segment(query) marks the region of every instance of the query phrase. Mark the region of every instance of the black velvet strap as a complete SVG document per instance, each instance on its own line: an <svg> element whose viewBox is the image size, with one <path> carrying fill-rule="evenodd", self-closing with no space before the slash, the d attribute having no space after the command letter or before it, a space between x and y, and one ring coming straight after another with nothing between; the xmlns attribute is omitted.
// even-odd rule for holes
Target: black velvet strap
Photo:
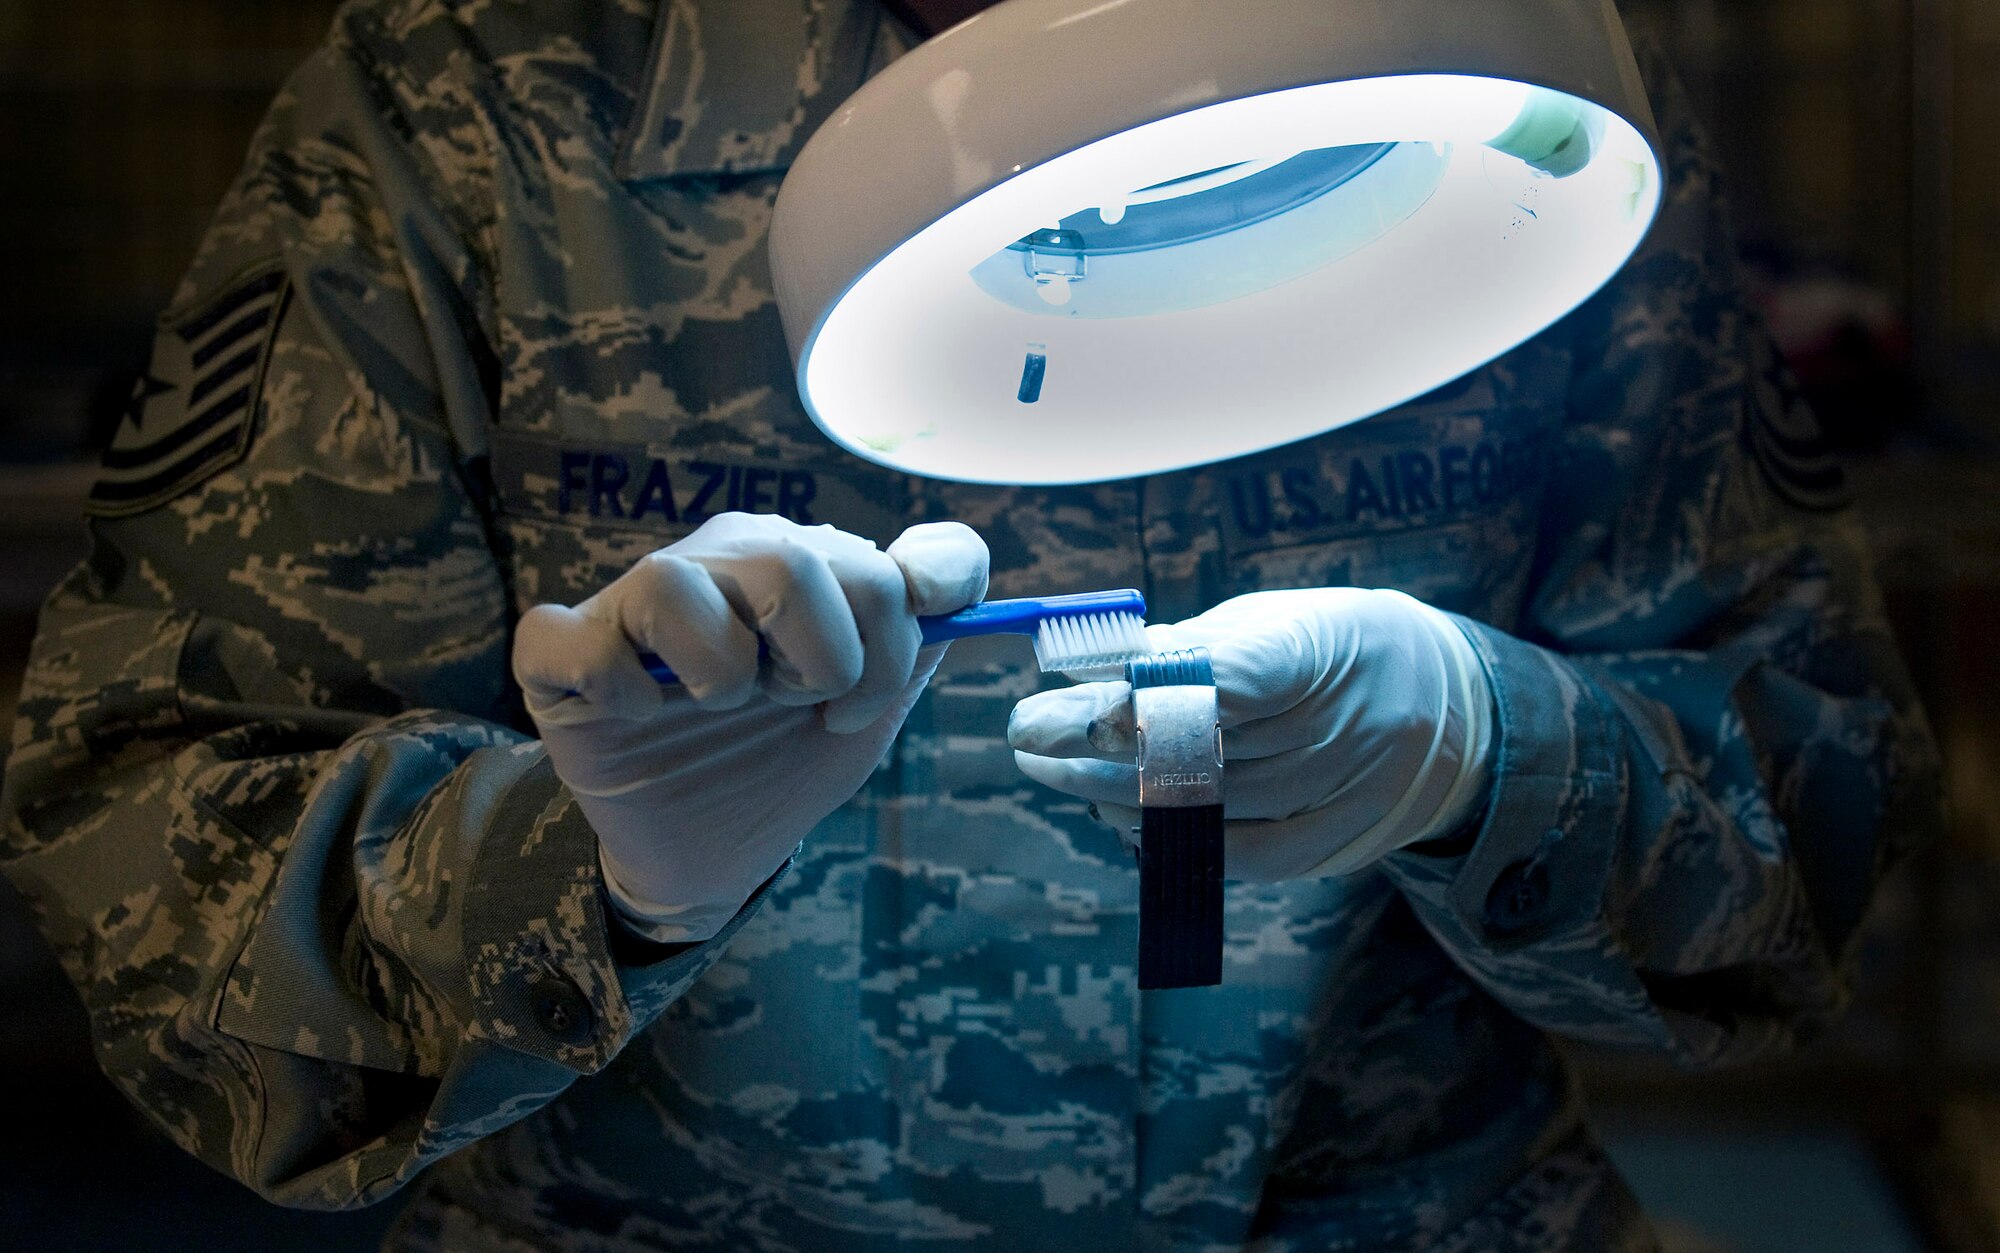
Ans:
<svg viewBox="0 0 2000 1253"><path fill-rule="evenodd" d="M1223 810L1220 804L1182 808L1148 808L1142 811L1141 835L1138 984L1142 990L1219 985L1223 942Z"/></svg>

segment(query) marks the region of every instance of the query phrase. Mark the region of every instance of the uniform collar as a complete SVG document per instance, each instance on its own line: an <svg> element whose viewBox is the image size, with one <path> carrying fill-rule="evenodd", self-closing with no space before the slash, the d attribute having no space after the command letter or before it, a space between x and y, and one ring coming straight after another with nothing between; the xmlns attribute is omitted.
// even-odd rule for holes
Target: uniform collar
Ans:
<svg viewBox="0 0 2000 1253"><path fill-rule="evenodd" d="M915 42L908 30L882 10L876 0L661 0L646 69L616 167L621 180L636 181L695 174L741 173L786 169L817 126L876 69Z"/></svg>

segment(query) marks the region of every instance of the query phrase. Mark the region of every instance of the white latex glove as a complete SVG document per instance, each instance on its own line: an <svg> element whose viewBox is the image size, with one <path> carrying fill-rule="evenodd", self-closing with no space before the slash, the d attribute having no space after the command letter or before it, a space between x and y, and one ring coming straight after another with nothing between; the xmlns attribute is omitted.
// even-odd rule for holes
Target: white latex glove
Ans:
<svg viewBox="0 0 2000 1253"><path fill-rule="evenodd" d="M1257 593L1234 598L1191 620L1147 628L1157 651L1205 646L1211 655L1223 732L1226 876L1260 883L1350 873L1399 848L1448 833L1474 816L1484 802L1495 713L1483 667L1461 629L1443 614L1397 591L1332 588ZM1090 801L1130 844L1139 825L1135 733L1129 685L1119 682L1085 684L1028 697L1013 712L1008 735L1023 773L1051 787Z"/></svg>
<svg viewBox="0 0 2000 1253"><path fill-rule="evenodd" d="M954 521L911 527L884 552L869 541L827 526L803 527L777 516L732 513L717 516L683 540L648 555L613 583L575 608L540 605L522 617L513 648L513 668L552 762L598 836L607 886L619 910L638 931L658 941L697 941L713 936L817 823L857 792L883 756L943 654L944 646L921 647L916 616L953 612L984 597L988 567L987 547L972 530ZM639 650L655 652L677 673L681 684L662 687L640 666Z"/></svg>

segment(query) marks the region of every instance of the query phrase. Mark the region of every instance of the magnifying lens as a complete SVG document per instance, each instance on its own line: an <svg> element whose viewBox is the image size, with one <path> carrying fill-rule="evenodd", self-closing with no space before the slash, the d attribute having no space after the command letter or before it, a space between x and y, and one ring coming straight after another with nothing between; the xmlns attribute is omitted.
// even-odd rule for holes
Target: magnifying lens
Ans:
<svg viewBox="0 0 2000 1253"><path fill-rule="evenodd" d="M1660 204L1663 171L1652 121L1621 24L1605 0L1112 0L1009 0L917 47L863 86L809 142L782 186L771 233L773 275L804 406L831 439L865 459L919 475L1012 485L1100 481L1209 463L1305 438L1406 402L1484 364L1560 319L1612 277L1639 246Z"/></svg>

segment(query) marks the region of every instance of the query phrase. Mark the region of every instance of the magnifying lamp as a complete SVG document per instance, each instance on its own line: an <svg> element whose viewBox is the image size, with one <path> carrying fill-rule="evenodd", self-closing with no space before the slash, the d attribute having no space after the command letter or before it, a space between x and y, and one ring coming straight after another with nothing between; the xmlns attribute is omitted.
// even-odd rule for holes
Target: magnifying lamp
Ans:
<svg viewBox="0 0 2000 1253"><path fill-rule="evenodd" d="M1609 0L1008 0L917 47L862 86L808 142L780 189L769 244L778 301L806 410L833 441L867 460L917 475L1006 485L1087 482L1174 470L1296 441L1394 407L1491 360L1560 319L1615 274L1646 235L1663 193L1656 130L1623 29Z"/></svg>

